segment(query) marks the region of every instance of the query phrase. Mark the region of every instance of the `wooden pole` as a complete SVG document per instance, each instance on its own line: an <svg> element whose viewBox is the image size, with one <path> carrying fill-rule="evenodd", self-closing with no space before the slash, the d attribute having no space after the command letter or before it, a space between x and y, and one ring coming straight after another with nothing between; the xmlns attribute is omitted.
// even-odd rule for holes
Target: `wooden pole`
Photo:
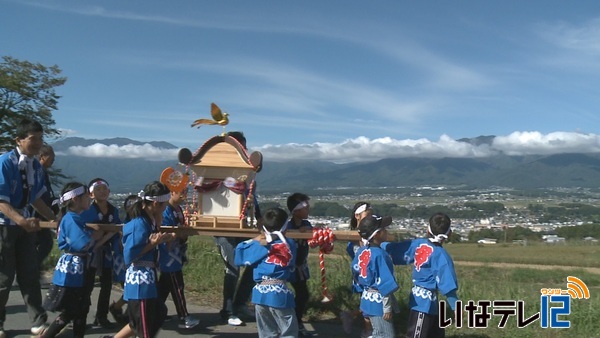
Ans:
<svg viewBox="0 0 600 338"><path fill-rule="evenodd" d="M255 228L240 229L236 228L195 227L183 227L161 226L160 232L172 232L177 234L190 236L192 235L215 236L249 238L253 238L260 234L259 230ZM349 231L337 230L333 231L335 240L350 241L358 241L360 238L357 231ZM109 232L121 232L123 224L108 224L88 223L87 226L94 229ZM301 232L297 230L287 230L284 236L295 239L310 239L314 236L312 232ZM57 228L56 222L47 222L41 221L39 225L43 228Z"/></svg>

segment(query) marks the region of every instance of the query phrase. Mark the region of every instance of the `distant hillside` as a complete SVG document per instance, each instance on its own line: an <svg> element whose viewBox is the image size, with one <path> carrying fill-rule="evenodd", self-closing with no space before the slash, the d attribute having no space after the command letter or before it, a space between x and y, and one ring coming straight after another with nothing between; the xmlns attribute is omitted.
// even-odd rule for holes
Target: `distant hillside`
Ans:
<svg viewBox="0 0 600 338"><path fill-rule="evenodd" d="M177 159L162 161L152 161L141 159L94 158L59 154L66 152L70 146L89 146L95 144L113 145L122 146L131 144L136 145L150 144L158 148L169 149L174 149L178 147L166 142L141 142L125 138L97 139L85 139L77 137L71 137L51 144L57 154L54 166L61 169L63 174L72 177L72 179L86 184L91 180L97 177L105 178L109 182L112 193L121 193L138 192L148 183L154 180L158 180L163 170L169 166L177 167Z"/></svg>
<svg viewBox="0 0 600 338"><path fill-rule="evenodd" d="M284 190L302 190L324 187L403 187L430 185L462 185L475 188L484 188L494 186L501 186L522 189L553 187L600 187L600 155L574 154L561 154L548 156L499 156L482 159L448 158L437 159L411 158L384 159L376 162L339 165L331 164L325 165L321 162L297 164L293 163L281 164L265 162L264 171L258 176L261 189L277 191L285 187ZM274 177L270 177L270 172L275 170Z"/></svg>
<svg viewBox="0 0 600 338"><path fill-rule="evenodd" d="M321 188L344 187L351 188L378 187L404 187L430 185L462 185L475 188L498 186L526 189L550 187L600 187L600 154L560 154L547 156L507 156L503 155L482 159L450 158L435 159L423 158L391 158L369 163L356 163L336 164L324 161L274 162L265 157L262 171L258 175L259 192L311 191ZM151 161L140 159L126 159L92 158L58 155L55 166L62 169L65 174L75 177L78 181L87 182L96 176L108 179L112 192L137 192L148 182L158 179L163 169L169 166L177 167L177 159L162 161ZM87 140L76 138L70 138L53 144L57 151L73 146L84 146L96 143L126 145L144 143L121 138L106 140ZM148 142L158 147L169 149L177 149L167 142ZM483 143L490 142L490 137L479 137L468 142Z"/></svg>

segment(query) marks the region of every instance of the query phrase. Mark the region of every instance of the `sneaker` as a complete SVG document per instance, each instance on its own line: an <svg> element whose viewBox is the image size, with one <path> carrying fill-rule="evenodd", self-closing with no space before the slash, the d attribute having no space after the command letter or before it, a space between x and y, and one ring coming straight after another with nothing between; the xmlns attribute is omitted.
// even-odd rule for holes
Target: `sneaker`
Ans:
<svg viewBox="0 0 600 338"><path fill-rule="evenodd" d="M6 338L6 335L3 329L0 329L0 338Z"/></svg>
<svg viewBox="0 0 600 338"><path fill-rule="evenodd" d="M230 316L228 319L228 325L235 326L240 326L244 324L244 322L236 316Z"/></svg>
<svg viewBox="0 0 600 338"><path fill-rule="evenodd" d="M343 329L345 333L350 334L352 333L352 329L353 319L351 314L347 311L342 311L340 314L340 321L341 319Z"/></svg>
<svg viewBox="0 0 600 338"><path fill-rule="evenodd" d="M38 326L33 326L30 331L32 334L37 336L42 334L48 327L49 326L45 323L42 324Z"/></svg>
<svg viewBox="0 0 600 338"><path fill-rule="evenodd" d="M184 318L180 319L180 324L178 325L182 328L189 329L193 328L198 325L200 321L196 318L192 316L189 315Z"/></svg>
<svg viewBox="0 0 600 338"><path fill-rule="evenodd" d="M114 328L114 324L111 322L106 318L102 318L96 317L92 325L95 327L110 328Z"/></svg>

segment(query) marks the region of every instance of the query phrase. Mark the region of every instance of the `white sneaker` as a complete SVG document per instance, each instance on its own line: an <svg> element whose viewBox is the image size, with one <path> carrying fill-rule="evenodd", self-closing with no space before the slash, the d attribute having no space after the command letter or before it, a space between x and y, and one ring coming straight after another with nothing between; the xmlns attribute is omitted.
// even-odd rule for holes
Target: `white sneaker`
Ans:
<svg viewBox="0 0 600 338"><path fill-rule="evenodd" d="M228 324L232 326L239 326L243 325L244 322L236 316L230 316L228 320Z"/></svg>
<svg viewBox="0 0 600 338"><path fill-rule="evenodd" d="M48 327L49 326L45 323L39 326L36 326L32 327L30 331L31 331L32 334L38 336L36 335L41 335Z"/></svg>
<svg viewBox="0 0 600 338"><path fill-rule="evenodd" d="M198 325L200 321L196 318L190 315L188 315L188 316L182 319L181 320L180 327L185 327L183 328L189 329L193 328Z"/></svg>

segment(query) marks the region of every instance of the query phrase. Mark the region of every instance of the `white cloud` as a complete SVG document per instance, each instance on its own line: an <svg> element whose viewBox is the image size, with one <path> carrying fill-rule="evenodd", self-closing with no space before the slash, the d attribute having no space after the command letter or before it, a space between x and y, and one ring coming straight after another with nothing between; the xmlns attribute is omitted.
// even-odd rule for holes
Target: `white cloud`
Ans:
<svg viewBox="0 0 600 338"><path fill-rule="evenodd" d="M77 133L77 131L72 129L60 128L58 128L58 130L60 134L61 137L67 137L78 134Z"/></svg>
<svg viewBox="0 0 600 338"><path fill-rule="evenodd" d="M562 48L593 55L597 55L600 54L600 18L596 18L591 20L577 23L578 24L561 23L554 25L542 25L539 30L540 34L549 41Z"/></svg>
<svg viewBox="0 0 600 338"><path fill-rule="evenodd" d="M130 144L122 146L114 145L106 145L98 143L88 146L75 146L69 147L65 154L70 155L86 157L98 157L121 158L142 158L150 160L166 160L171 159L176 160L177 158L178 149L164 149L155 147L147 143L142 145L136 145Z"/></svg>
<svg viewBox="0 0 600 338"><path fill-rule="evenodd" d="M417 157L430 158L441 158L445 157L460 158L482 158L502 154L513 156L530 155L549 155L563 153L600 153L600 135L571 132L554 132L545 134L535 131L518 131L505 136L496 136L490 144L473 145L469 143L458 141L446 135L442 135L436 142L423 138L398 140L388 137L372 139L362 136L352 139L348 139L340 143L318 143L305 144L293 143L277 145L269 144L252 148L251 151L261 151L266 161L323 160L341 163L363 161L372 161L388 158ZM97 143L90 146L74 146L58 154L89 157L132 158L140 158L152 160L160 160L177 159L178 149L164 149L155 147L149 144L137 145L130 144L122 146L112 145L105 145Z"/></svg>
<svg viewBox="0 0 600 338"><path fill-rule="evenodd" d="M507 136L499 136L494 139L492 147L509 155L532 155L536 154L543 155L547 155L561 153L595 153L600 152L600 135L569 132L553 132L545 135L533 130L532 132L514 132Z"/></svg>
<svg viewBox="0 0 600 338"><path fill-rule="evenodd" d="M593 134L585 134L570 132L555 132L544 135L538 132L515 132L507 136L497 136L491 144L473 145L468 143L455 140L446 135L442 135L439 140L416 139L396 140L388 137L375 139L361 137L346 140L341 143L327 143L268 145L253 149L261 152L266 160L273 161L304 160L324 160L342 163L360 161L371 161L386 158L418 157L435 158L449 157L466 158L478 158L487 157L504 153L508 155L548 155L562 153L600 153L600 136Z"/></svg>

